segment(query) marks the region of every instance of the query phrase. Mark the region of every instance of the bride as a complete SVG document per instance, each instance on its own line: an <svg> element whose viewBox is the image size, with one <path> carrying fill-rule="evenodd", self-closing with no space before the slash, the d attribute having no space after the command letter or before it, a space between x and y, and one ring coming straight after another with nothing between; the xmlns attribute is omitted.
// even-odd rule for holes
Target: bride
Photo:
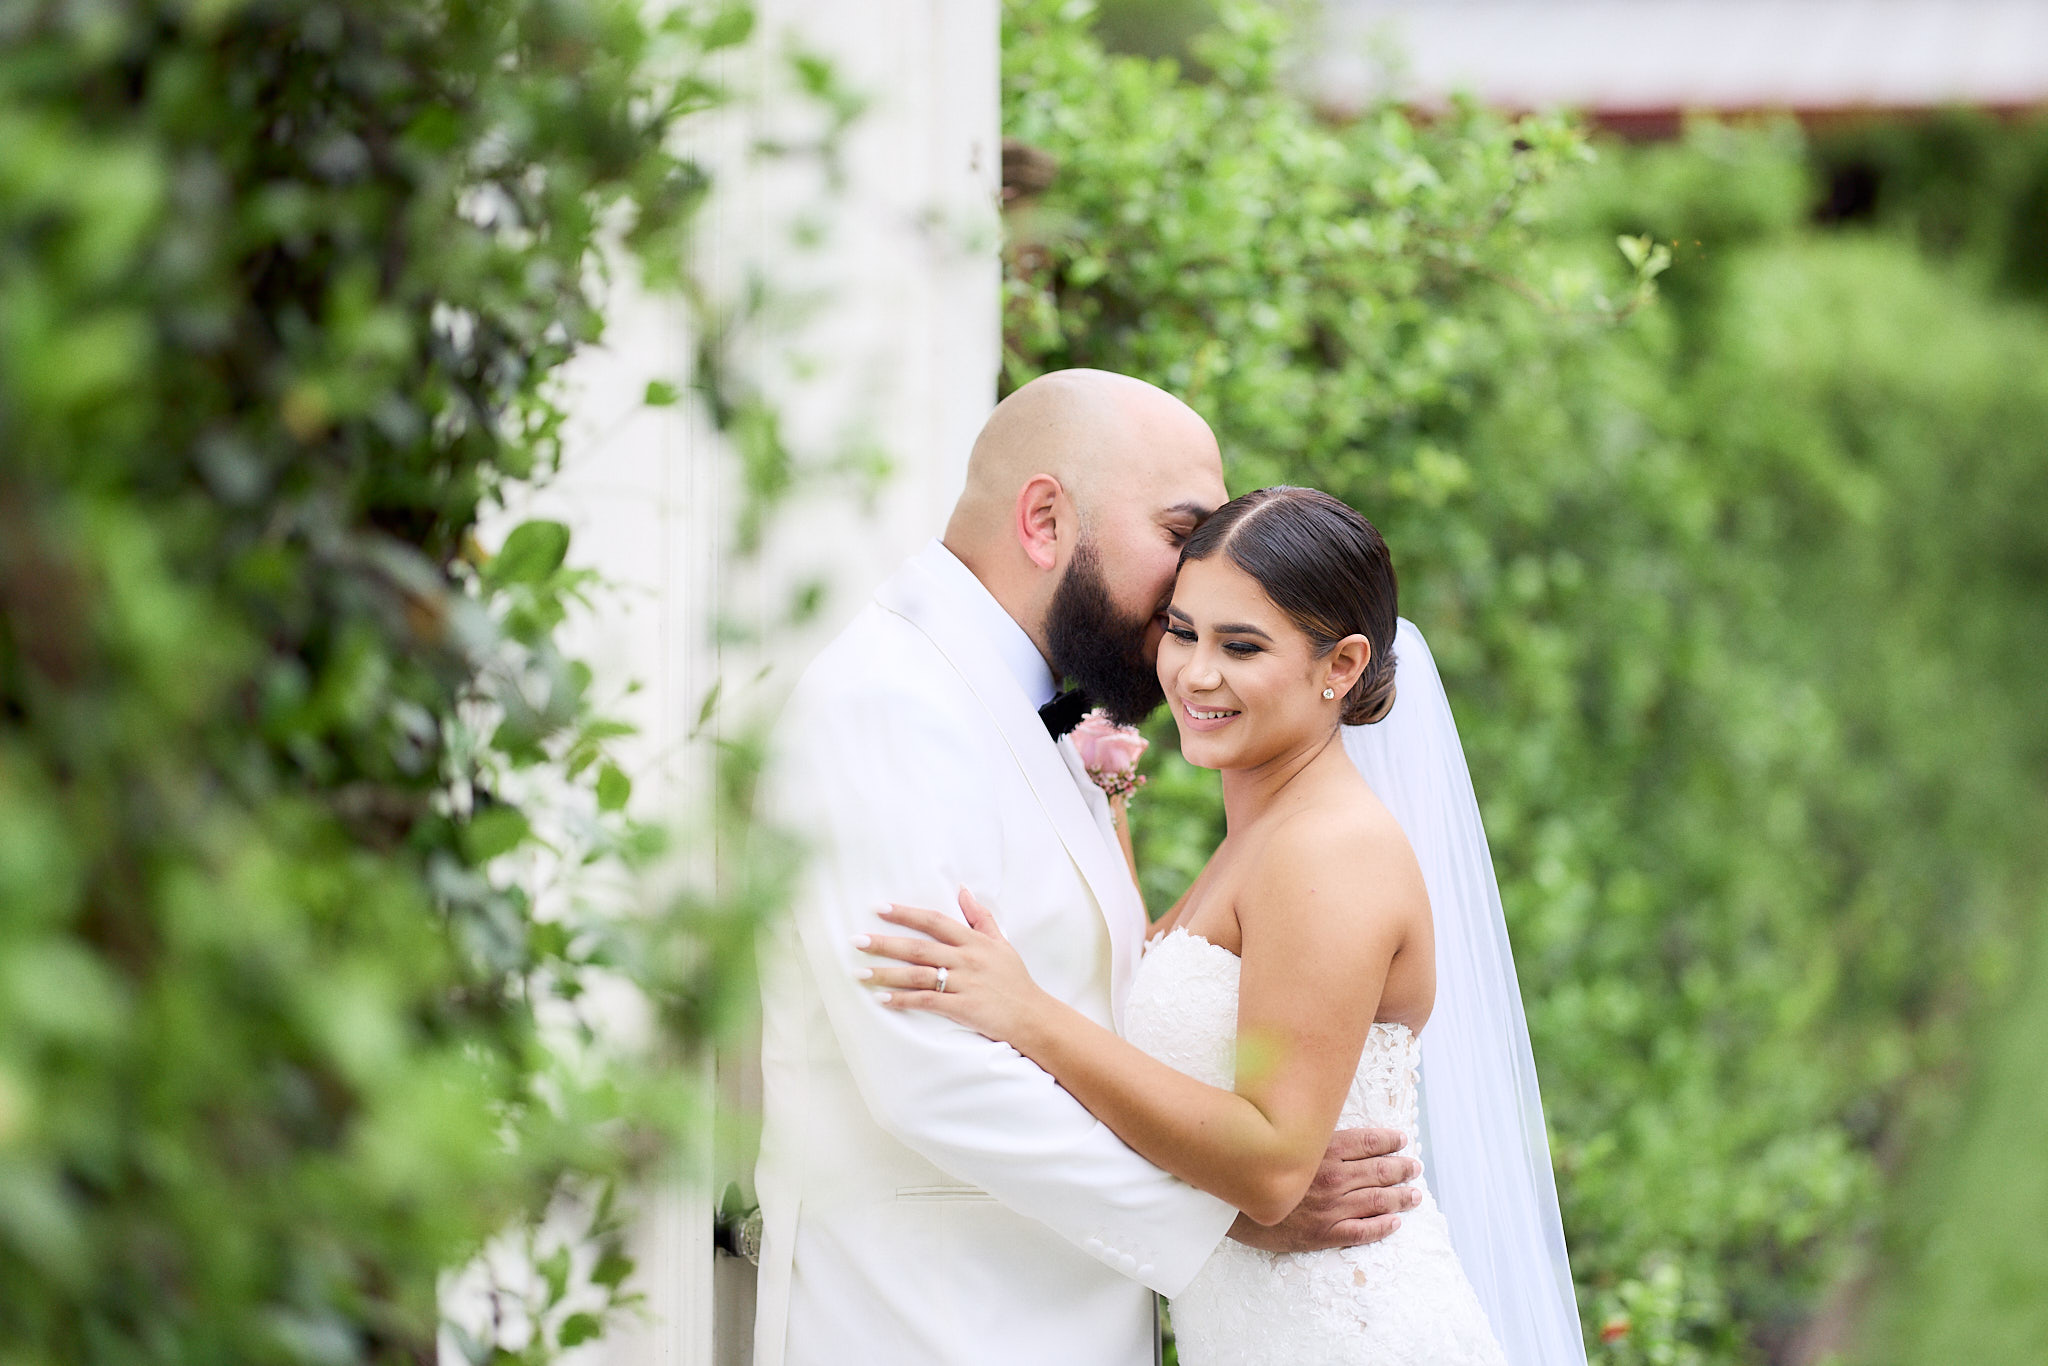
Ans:
<svg viewBox="0 0 2048 1366"><path fill-rule="evenodd" d="M1455 1113L1458 1126L1510 1116L1506 1133L1433 1133L1428 1165L1456 1167L1466 1228L1457 1230L1424 1181L1421 1203L1379 1244L1278 1255L1226 1240L1171 1308L1184 1366L1248 1363L1496 1366L1509 1339L1520 1362L1566 1360L1583 1351L1552 1290L1570 1289L1520 1012L1500 922L1478 817L1465 786L1402 768L1465 771L1447 709L1406 730L1429 741L1403 758L1352 738L1394 708L1397 619L1395 575L1383 540L1365 519L1327 494L1284 486L1250 493L1221 508L1186 543L1157 666L1189 762L1221 771L1228 834L1186 894L1155 926L1117 1036L1038 989L991 914L963 890L965 923L929 910L894 906L883 917L927 937L874 936L862 946L879 961L863 974L891 1008L934 1012L1010 1045L1045 1069L1139 1154L1263 1223L1277 1223L1301 1200L1336 1127L1402 1129L1417 1149L1432 1113ZM1458 990L1467 998L1449 1060L1422 1095L1419 1039L1441 1003L1437 960L1445 894L1459 902L1454 955ZM1453 1244L1482 1266L1485 1307ZM1506 1241L1539 1267L1500 1268ZM1437 685L1426 651L1414 635L1422 675Z"/></svg>

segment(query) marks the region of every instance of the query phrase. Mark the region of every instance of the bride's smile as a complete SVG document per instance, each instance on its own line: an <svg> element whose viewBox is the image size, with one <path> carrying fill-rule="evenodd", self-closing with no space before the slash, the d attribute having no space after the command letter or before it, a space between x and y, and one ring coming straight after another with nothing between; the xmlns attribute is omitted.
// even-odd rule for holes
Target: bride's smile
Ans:
<svg viewBox="0 0 2048 1366"><path fill-rule="evenodd" d="M1187 699L1182 699L1182 706L1188 721L1197 730L1212 729L1241 715L1240 711L1226 709L1220 710L1203 710Z"/></svg>

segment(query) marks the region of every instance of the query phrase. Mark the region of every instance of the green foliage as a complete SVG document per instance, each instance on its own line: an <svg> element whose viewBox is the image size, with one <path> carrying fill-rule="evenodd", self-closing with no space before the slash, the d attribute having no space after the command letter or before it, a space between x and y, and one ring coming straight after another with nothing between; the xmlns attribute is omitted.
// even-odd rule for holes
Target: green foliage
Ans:
<svg viewBox="0 0 2048 1366"><path fill-rule="evenodd" d="M1855 123L1818 132L1812 153L1827 186L1822 211L1846 226L1862 224L1904 233L1933 254L1956 261L1996 288L2036 299L2048 297L2048 121L2038 114L2010 117L1979 110L1953 109L1910 121L1885 120Z"/></svg>
<svg viewBox="0 0 2048 1366"><path fill-rule="evenodd" d="M1891 1268L1864 1333L1867 1361L1896 1366L1948 1360L1994 1363L2029 1363L2048 1358L2048 1242L2039 1235L2048 1215L2048 1165L2032 1159L2048 1126L2048 1089L2040 1085L2048 1045L2048 956L2037 953L2031 977L2006 1010L1981 1012L1976 1077L1942 1142L1922 1155L1887 1241Z"/></svg>
<svg viewBox="0 0 2048 1366"><path fill-rule="evenodd" d="M437 1278L511 1227L543 1272L518 1335L467 1341L475 1359L539 1361L594 1334L623 1299L623 1233L604 1183L652 1162L682 1117L675 1067L728 1011L745 912L774 898L773 880L702 893L633 938L566 879L581 864L648 853L651 833L623 817L631 782L606 751L624 728L595 714L589 670L556 647L555 631L594 591L559 523L527 522L490 555L473 532L507 481L546 477L561 452L553 375L598 329L608 271L625 267L678 287L708 171L675 149L686 121L723 101L706 56L748 34L742 6L682 5L654 20L616 0L485 0L453 6L272 0L84 6L15 0L0 6L0 1351L8 1362L419 1362L435 1354ZM601 1066L555 1040L593 1041L584 994L606 972L653 989L676 1029L647 1069ZM717 419L767 420L711 342L699 382ZM542 1248L534 1223L562 1201L593 1259Z"/></svg>
<svg viewBox="0 0 2048 1366"><path fill-rule="evenodd" d="M1234 490L1290 481L1324 487L1371 515L1394 546L1406 614L1424 628L1451 690L1494 845L1543 1078L1582 1303L1597 1361L1746 1361L1785 1345L1875 1221L1886 1162L1913 1137L1957 1054L1959 1005L2002 984L2008 943L2042 874L2029 840L2044 814L2040 688L2048 543L2029 511L2048 504L2048 330L2037 313L1982 298L1968 273L1892 238L1826 235L1807 224L1815 189L1797 130L1697 127L1680 146L1594 151L1567 122L1458 112L1424 125L1388 109L1341 127L1321 122L1282 83L1284 29L1261 7L1225 4L1198 84L1168 64L1103 53L1080 5L1012 0L1005 43L1005 130L1059 160L1051 188L1012 209L1006 276L1007 382L1069 364L1134 372L1187 397L1217 428ZM1136 829L1150 904L1170 904L1222 834L1215 782L1160 744Z"/></svg>

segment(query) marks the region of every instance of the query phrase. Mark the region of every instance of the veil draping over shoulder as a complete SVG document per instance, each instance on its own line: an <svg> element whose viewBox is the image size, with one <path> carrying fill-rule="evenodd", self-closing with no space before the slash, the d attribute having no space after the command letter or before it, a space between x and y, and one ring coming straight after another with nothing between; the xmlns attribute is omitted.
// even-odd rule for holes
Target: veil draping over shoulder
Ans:
<svg viewBox="0 0 2048 1366"><path fill-rule="evenodd" d="M1420 1100L1421 1154L1428 1184L1449 1222L1455 1248L1512 1366L1583 1366L1585 1358L1533 1058L1499 891L1465 758L1437 668L1419 629L1403 618L1395 639L1397 698L1391 713L1375 725L1341 728L1346 749L1370 785L1397 818L1420 860L1433 911L1437 981L1435 1009L1423 1033Z"/></svg>

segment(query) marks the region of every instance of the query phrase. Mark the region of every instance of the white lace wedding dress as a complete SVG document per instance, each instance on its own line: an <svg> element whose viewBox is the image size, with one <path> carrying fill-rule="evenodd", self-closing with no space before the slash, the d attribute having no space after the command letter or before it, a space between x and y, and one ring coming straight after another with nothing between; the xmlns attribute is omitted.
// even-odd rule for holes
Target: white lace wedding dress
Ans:
<svg viewBox="0 0 2048 1366"><path fill-rule="evenodd" d="M1391 1237L1369 1246L1303 1254L1269 1254L1226 1240L1170 1308L1182 1366L1504 1366L1503 1354L1451 1246L1448 1224L1421 1180L1422 1200ZM1124 1028L1129 1041L1186 1074L1223 1089L1234 1086L1240 962L1235 954L1178 928L1148 946L1128 998ZM1405 1025L1378 1023L1371 1028L1337 1127L1386 1127L1416 1136L1418 1041Z"/></svg>

